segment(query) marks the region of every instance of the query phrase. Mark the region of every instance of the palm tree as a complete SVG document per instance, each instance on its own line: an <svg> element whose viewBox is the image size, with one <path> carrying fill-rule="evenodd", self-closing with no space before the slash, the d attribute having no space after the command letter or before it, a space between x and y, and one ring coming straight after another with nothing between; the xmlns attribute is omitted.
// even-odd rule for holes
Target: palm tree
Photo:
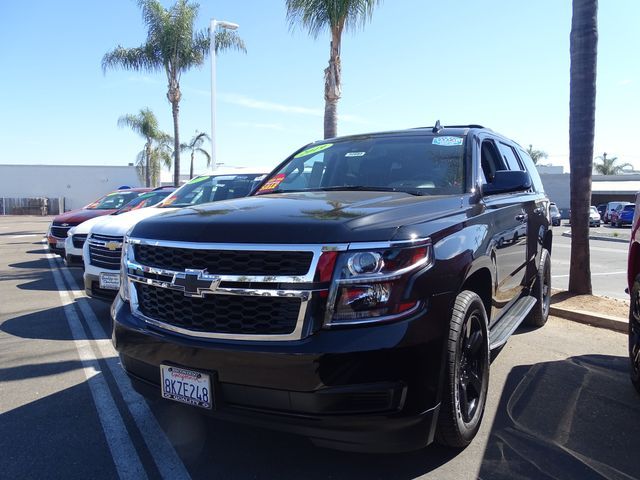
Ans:
<svg viewBox="0 0 640 480"><path fill-rule="evenodd" d="M337 136L337 104L341 94L341 61L340 56L342 33L345 28L352 30L364 26L367 21L371 19L374 8L381 0L287 0L287 18L292 29L299 23L308 30L309 34L315 38L327 28L331 35L329 64L325 71L325 88L324 139Z"/></svg>
<svg viewBox="0 0 640 480"><path fill-rule="evenodd" d="M161 170L163 166L170 169L173 156L173 138L168 135L154 141L149 152L149 164L148 168L144 163L144 159L146 154L146 149L139 152L136 163L136 167L138 175L141 179L149 173L149 187L155 187L160 184Z"/></svg>
<svg viewBox="0 0 640 480"><path fill-rule="evenodd" d="M145 147L138 155L136 163L140 177L144 180L145 186L149 187L155 183L152 179L153 172L159 168L159 164L158 160L164 160L164 154L161 153L166 151L166 144L171 140L170 136L159 129L157 119L150 109L146 108L141 110L137 115L129 114L119 117L118 122L118 126L123 127L128 127L145 139Z"/></svg>
<svg viewBox="0 0 640 480"><path fill-rule="evenodd" d="M174 184L178 187L180 172L180 148L178 118L181 97L180 82L181 74L193 67L201 65L209 52L210 42L208 30L194 31L194 24L200 6L196 3L190 3L186 0L178 0L170 9L165 9L158 0L138 0L138 4L142 10L143 20L148 29L146 42L139 47L125 48L119 45L112 51L105 54L102 60L102 68L105 73L107 69L119 67L128 70L151 72L164 71L168 82L167 100L171 103L174 129ZM231 49L247 52L243 41L234 31L215 32L216 38L215 46L216 52Z"/></svg>
<svg viewBox="0 0 640 480"><path fill-rule="evenodd" d="M629 168L633 168L632 164L627 163L616 165L615 166L615 162L619 159L616 157L607 157L607 153L605 151L602 156L595 157L602 163L597 163L593 165L594 170L598 173L602 175L617 175L623 173L624 169Z"/></svg>
<svg viewBox="0 0 640 480"><path fill-rule="evenodd" d="M535 164L537 164L539 160L549 157L547 153L541 150L535 149L534 150L531 144L530 144L526 150L529 155Z"/></svg>
<svg viewBox="0 0 640 480"><path fill-rule="evenodd" d="M189 178L193 179L194 162L195 153L199 153L205 156L207 161L207 167L211 166L211 156L202 146L205 140L209 140L210 142L210 137L205 133L198 133L197 130L195 136L190 140L188 144L180 144L181 151L190 150L190 174Z"/></svg>
<svg viewBox="0 0 640 480"><path fill-rule="evenodd" d="M589 209L591 201L596 91L596 75L598 32L597 23L598 0L572 0L572 22L570 38L570 119L569 130L570 152L570 164L571 248L571 263L569 281L569 291L578 294L592 294L590 264L589 239Z"/></svg>

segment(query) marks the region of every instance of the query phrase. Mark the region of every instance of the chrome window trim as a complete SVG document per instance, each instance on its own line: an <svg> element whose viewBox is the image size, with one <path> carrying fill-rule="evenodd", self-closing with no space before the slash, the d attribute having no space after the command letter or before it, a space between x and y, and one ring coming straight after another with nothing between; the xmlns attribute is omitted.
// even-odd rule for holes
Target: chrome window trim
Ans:
<svg viewBox="0 0 640 480"><path fill-rule="evenodd" d="M309 302L311 296L309 292L299 292L303 294L300 298L301 302L294 330L290 333L286 334L275 334L271 335L257 334L237 334L194 331L168 324L151 318L146 316L140 312L138 299L136 289L132 287L132 283L131 278L127 286L129 293L129 301L131 306L132 314L141 319L148 324L167 331L175 332L188 337L204 339L234 340L247 341L289 341L302 339L304 323Z"/></svg>

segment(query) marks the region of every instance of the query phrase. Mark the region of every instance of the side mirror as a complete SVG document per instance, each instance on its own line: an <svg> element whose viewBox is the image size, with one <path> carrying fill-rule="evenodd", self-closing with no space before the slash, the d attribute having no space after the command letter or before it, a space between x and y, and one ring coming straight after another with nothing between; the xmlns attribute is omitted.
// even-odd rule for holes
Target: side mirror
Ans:
<svg viewBox="0 0 640 480"><path fill-rule="evenodd" d="M526 191L532 188L532 183L528 172L517 170L513 171L509 170L496 170L492 183L483 184L482 189L484 195L488 195L515 192L522 191Z"/></svg>

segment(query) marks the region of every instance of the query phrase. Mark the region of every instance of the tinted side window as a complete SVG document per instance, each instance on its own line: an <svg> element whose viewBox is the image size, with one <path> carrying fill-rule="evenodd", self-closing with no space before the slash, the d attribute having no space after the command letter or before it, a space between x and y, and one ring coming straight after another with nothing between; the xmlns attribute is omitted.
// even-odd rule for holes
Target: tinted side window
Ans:
<svg viewBox="0 0 640 480"><path fill-rule="evenodd" d="M481 167L488 184L492 182L496 171L507 169L503 160L494 143L489 140L484 140L481 147Z"/></svg>
<svg viewBox="0 0 640 480"><path fill-rule="evenodd" d="M498 146L503 158L508 166L509 170L524 170L523 166L522 166L517 157L512 147L499 141Z"/></svg>
<svg viewBox="0 0 640 480"><path fill-rule="evenodd" d="M538 192L544 192L544 187L539 174L532 159L522 148L518 148L517 150L521 160L529 174L533 184L534 190Z"/></svg>

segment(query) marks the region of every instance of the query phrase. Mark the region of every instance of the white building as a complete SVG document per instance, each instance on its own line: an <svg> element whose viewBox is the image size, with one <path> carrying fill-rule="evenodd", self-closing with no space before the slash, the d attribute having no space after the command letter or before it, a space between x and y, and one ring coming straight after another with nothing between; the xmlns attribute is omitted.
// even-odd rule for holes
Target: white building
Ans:
<svg viewBox="0 0 640 480"><path fill-rule="evenodd" d="M123 186L137 187L141 186L134 166L92 166L70 165L5 165L0 165L0 199L45 197L49 199L50 213L56 213L59 198L64 198L64 211L83 207L107 193Z"/></svg>

